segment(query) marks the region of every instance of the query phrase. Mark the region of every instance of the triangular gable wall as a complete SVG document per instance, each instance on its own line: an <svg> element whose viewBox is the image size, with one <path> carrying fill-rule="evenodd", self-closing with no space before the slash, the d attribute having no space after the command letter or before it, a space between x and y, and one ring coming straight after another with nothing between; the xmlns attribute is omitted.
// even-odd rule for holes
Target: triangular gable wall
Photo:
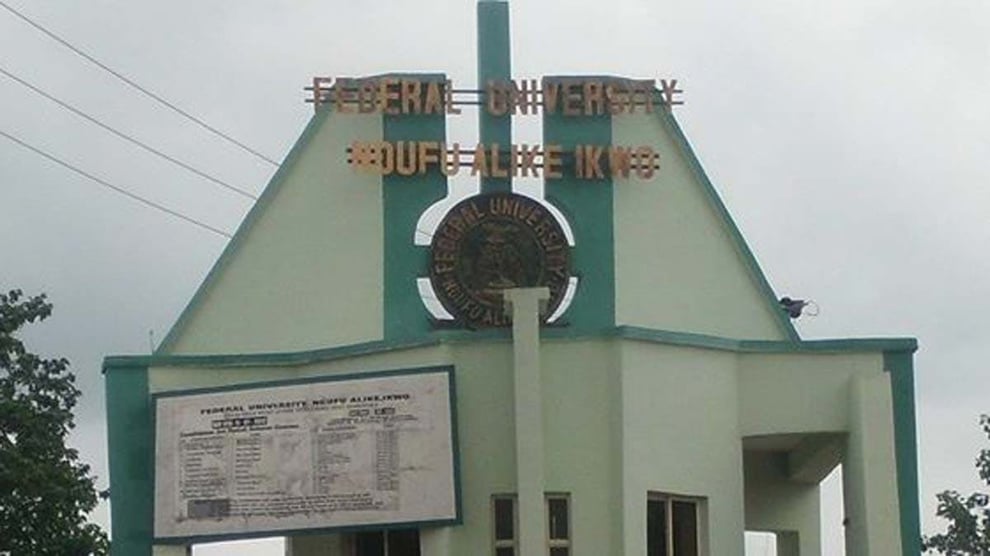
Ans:
<svg viewBox="0 0 990 556"><path fill-rule="evenodd" d="M353 171L347 162L346 149L353 140L381 141L383 130L382 116L333 113L324 107L312 120L164 341L157 353L249 353L314 349L382 339L383 287L383 220L381 176Z"/></svg>
<svg viewBox="0 0 990 556"><path fill-rule="evenodd" d="M443 118L431 123L390 117L334 113L326 107L315 116L158 351L162 353L249 353L306 350L380 340L405 340L433 335L415 289L415 279L425 267L424 252L410 245L418 214L445 190L443 177L389 178L354 171L347 163L346 149L354 140L420 139L443 136ZM659 113L545 122L546 142L582 141L627 146L650 145L661 154L661 168L651 180L616 178L605 183L565 180L547 183L548 199L566 211L576 235L575 270L580 280L574 304L562 319L568 325L561 331L580 335L620 324L744 339L797 339L796 333L781 309L757 264L671 116Z"/></svg>
<svg viewBox="0 0 990 556"><path fill-rule="evenodd" d="M649 180L616 178L614 188L615 300L616 324L747 339L798 339L794 328L780 307L760 268L704 172L672 116L664 112L654 114L618 115L612 117L612 144L629 146L649 145L660 153L660 170Z"/></svg>

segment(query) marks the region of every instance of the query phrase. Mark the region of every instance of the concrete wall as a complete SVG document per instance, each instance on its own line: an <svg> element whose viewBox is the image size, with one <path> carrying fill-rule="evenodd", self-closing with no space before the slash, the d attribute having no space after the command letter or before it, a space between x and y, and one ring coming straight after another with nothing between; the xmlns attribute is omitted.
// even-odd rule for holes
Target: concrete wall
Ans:
<svg viewBox="0 0 990 556"><path fill-rule="evenodd" d="M623 422L623 491L624 545L622 554L645 555L647 495L650 491L704 498L706 502L709 546L706 554L722 556L741 556L744 552L742 451L738 423L736 355L732 353L624 341L621 347Z"/></svg>
<svg viewBox="0 0 990 556"><path fill-rule="evenodd" d="M491 495L500 493L513 494L516 490L512 388L512 344L505 341L420 348L300 366L267 366L207 369L196 367L160 367L149 369L149 389L153 392L289 379L444 364L455 365L463 518L463 526L422 531L423 546L429 556L472 554L491 547ZM613 391L618 383L615 365L615 341L609 340L548 342L544 345L542 362L546 466L546 492L570 493L574 556L596 556L613 553L621 531L620 490L612 484L620 458L617 437L611 433L616 422ZM344 550L338 534L289 540L293 555L337 555Z"/></svg>
<svg viewBox="0 0 990 556"><path fill-rule="evenodd" d="M515 489L515 466L512 364L512 345L505 343L455 346L453 350L458 398L458 426L460 442L463 525L452 528L433 544L440 550L435 554L452 556L471 553L490 546L493 536L491 529L491 495L497 493L513 493Z"/></svg>
<svg viewBox="0 0 990 556"><path fill-rule="evenodd" d="M614 468L619 458L617 440L610 432L616 415L610 396L617 383L614 341L606 340L544 342L541 350L545 468L545 492L570 494L573 556L596 556L621 553L615 549L621 528L619 490L613 487ZM492 549L491 495L516 493L515 449L512 396L511 343L456 345L451 347L452 361L456 368L462 480L463 526L424 532L422 539L425 554L430 556L474 554L486 554Z"/></svg>
<svg viewBox="0 0 990 556"><path fill-rule="evenodd" d="M742 556L745 529L800 533L787 537L802 556L818 555L818 485L795 482L788 477L785 453L743 452L743 436L826 431L848 433L846 452L846 501L850 518L849 555L882 555L899 553L898 516L889 379L879 368L881 357L869 354L761 354L702 349L612 338L544 340L541 344L545 491L571 495L573 556L644 555L647 498L650 492L695 497L703 502L702 534L707 556ZM463 525L421 531L424 556L454 556L489 552L492 540L491 495L516 493L512 344L508 340L454 343L390 351L294 366L197 367L161 366L148 369L149 392L449 364L455 366ZM338 556L346 545L340 535L290 539L289 546L295 556Z"/></svg>
<svg viewBox="0 0 990 556"><path fill-rule="evenodd" d="M657 115L617 115L612 118L613 145L650 145L660 153L660 168L651 180L615 178L614 206L616 323L737 338L760 339L781 339L785 337L764 294L746 268L744 257L728 229L707 198L701 176L694 169L669 130Z"/></svg>
<svg viewBox="0 0 990 556"><path fill-rule="evenodd" d="M739 355L739 419L742 436L747 436L803 432L839 432L847 430L849 421L849 384L852 377L858 374L878 372L882 370L882 355L878 353L854 353L838 354L820 353L760 354L754 353Z"/></svg>
<svg viewBox="0 0 990 556"><path fill-rule="evenodd" d="M324 112L314 117L306 148L295 158L291 155L249 217L247 234L242 232L220 260L210 283L205 284L188 311L177 325L178 334L164 348L163 353L245 353L308 350L382 339L383 237L382 187L380 176L355 172L347 164L346 148L356 139L375 141L382 139L382 118L376 115L353 115Z"/></svg>
<svg viewBox="0 0 990 556"><path fill-rule="evenodd" d="M850 408L850 429L843 472L843 492L848 523L846 530L846 556L876 556L901 554L900 513L897 488L895 451L892 413L892 400L889 373L877 372L858 376L849 383Z"/></svg>
<svg viewBox="0 0 990 556"><path fill-rule="evenodd" d="M571 501L574 556L596 556L621 553L621 481L619 474L622 457L621 437L612 432L621 425L621 408L617 402L619 393L618 345L615 341L599 340L595 341L564 341L544 343L542 376L546 492L569 492Z"/></svg>
<svg viewBox="0 0 990 556"><path fill-rule="evenodd" d="M745 451L744 456L745 500L746 529L750 531L761 531L796 536L797 552L782 554L778 548L778 556L819 556L821 552L820 486L792 481L787 477L787 461L785 453Z"/></svg>

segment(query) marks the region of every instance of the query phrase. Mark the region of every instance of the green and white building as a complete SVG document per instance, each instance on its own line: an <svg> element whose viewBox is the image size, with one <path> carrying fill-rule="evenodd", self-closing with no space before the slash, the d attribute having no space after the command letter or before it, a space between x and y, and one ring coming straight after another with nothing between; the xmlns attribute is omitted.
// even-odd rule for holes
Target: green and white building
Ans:
<svg viewBox="0 0 990 556"><path fill-rule="evenodd" d="M519 210L555 220L566 235L566 281L547 289L547 246L519 214L486 227L451 220L472 198L446 214L449 178L437 166L408 175L354 169L355 144L410 141L446 144L446 115L347 111L329 102L321 106L161 346L150 356L112 356L105 359L114 555L179 555L196 542L283 535L292 556L742 556L745 531L776 532L779 556L821 556L819 483L842 464L846 553L853 556L918 555L920 538L912 361L917 341L909 338L801 340L669 110L570 115L541 113L544 142L562 148L563 175L545 180L543 199L513 197L511 177L482 176L475 209L494 199L521 202ZM659 156L656 171L584 179L568 169L578 145L649 145ZM501 298L511 326L486 326L470 315L473 307L439 282L438 240L444 226L451 226L459 286L472 296L480 279ZM510 77L506 3L479 2L479 86ZM510 118L481 110L481 143L511 145ZM402 73L395 83L445 82L445 76ZM499 284L471 272L488 262L500 273ZM542 83L591 79L621 83L617 78L548 77ZM424 230L435 235L429 246L414 241Z"/></svg>

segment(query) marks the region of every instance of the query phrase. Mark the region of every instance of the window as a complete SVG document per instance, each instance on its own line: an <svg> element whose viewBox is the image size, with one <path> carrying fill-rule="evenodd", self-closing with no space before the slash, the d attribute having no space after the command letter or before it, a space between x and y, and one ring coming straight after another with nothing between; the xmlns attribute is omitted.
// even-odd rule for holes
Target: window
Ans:
<svg viewBox="0 0 990 556"><path fill-rule="evenodd" d="M517 523L516 498L511 495L497 495L492 497L493 532L494 552L495 556L516 556L518 529Z"/></svg>
<svg viewBox="0 0 990 556"><path fill-rule="evenodd" d="M355 534L353 538L354 556L420 556L419 530L415 529L401 529L397 530L364 532Z"/></svg>
<svg viewBox="0 0 990 556"><path fill-rule="evenodd" d="M514 495L494 495L492 499L493 533L494 556L518 556L518 521L517 500ZM570 556L571 540L571 529L569 495L565 494L546 494L547 552L549 556Z"/></svg>
<svg viewBox="0 0 990 556"><path fill-rule="evenodd" d="M569 497L565 494L551 494L546 496L547 519L548 549L549 556L569 556L571 547Z"/></svg>
<svg viewBox="0 0 990 556"><path fill-rule="evenodd" d="M697 556L701 554L699 547L699 512L702 502L697 499L660 495L652 495L648 498L647 515L647 556Z"/></svg>

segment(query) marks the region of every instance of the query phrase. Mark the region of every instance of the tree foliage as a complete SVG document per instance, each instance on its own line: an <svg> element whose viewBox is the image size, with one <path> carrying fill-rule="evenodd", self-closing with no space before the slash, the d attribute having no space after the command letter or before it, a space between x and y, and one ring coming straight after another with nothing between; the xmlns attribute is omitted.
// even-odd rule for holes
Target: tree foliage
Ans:
<svg viewBox="0 0 990 556"><path fill-rule="evenodd" d="M950 490L937 495L938 505L936 515L949 522L947 530L943 533L924 538L923 543L927 551L954 556L990 556L990 494L977 492L964 497L959 492ZM990 487L990 447L981 450L976 459L976 465L980 479ZM990 440L990 415L981 415L980 423L985 434Z"/></svg>
<svg viewBox="0 0 990 556"><path fill-rule="evenodd" d="M10 551L13 556L70 556L107 553L108 547L107 536L97 525L88 522L88 515L97 504L98 498L89 466L81 462L77 451L66 446L66 438L73 425L73 409L80 395L66 358L45 359L29 351L16 334L24 325L44 320L51 315L52 307L44 295L25 297L19 289L0 294L0 551Z"/></svg>

